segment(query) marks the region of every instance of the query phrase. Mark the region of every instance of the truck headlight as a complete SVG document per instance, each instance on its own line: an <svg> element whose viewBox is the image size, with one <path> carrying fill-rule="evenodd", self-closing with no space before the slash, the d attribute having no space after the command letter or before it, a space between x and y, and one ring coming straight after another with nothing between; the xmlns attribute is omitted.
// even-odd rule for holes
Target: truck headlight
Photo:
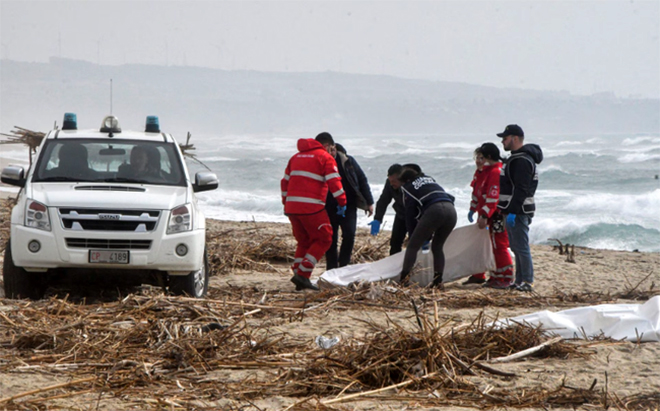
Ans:
<svg viewBox="0 0 660 411"><path fill-rule="evenodd" d="M26 207L25 220L25 224L27 227L31 227L47 231L51 231L51 227L47 207L43 204L39 202L32 200L28 200Z"/></svg>
<svg viewBox="0 0 660 411"><path fill-rule="evenodd" d="M167 234L179 233L180 232L190 231L192 228L191 204L184 204L173 209L170 214L170 217L167 229Z"/></svg>

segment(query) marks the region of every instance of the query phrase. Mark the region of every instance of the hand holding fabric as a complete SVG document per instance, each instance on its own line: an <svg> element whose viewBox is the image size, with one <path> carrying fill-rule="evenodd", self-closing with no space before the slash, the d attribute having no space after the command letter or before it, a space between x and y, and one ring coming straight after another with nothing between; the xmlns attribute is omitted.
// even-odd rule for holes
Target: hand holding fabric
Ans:
<svg viewBox="0 0 660 411"><path fill-rule="evenodd" d="M373 220L373 221L367 224L371 226L371 230L370 234L373 236L376 236L379 232L380 230L381 222L377 220Z"/></svg>
<svg viewBox="0 0 660 411"><path fill-rule="evenodd" d="M507 226L514 227L515 227L515 222L516 214L508 214L506 219L507 225Z"/></svg>
<svg viewBox="0 0 660 411"><path fill-rule="evenodd" d="M475 220L473 218L474 212L475 211L470 210L467 216L468 221L471 223Z"/></svg>
<svg viewBox="0 0 660 411"><path fill-rule="evenodd" d="M347 208L346 206L337 206L337 212L336 214L342 217L345 217L345 213Z"/></svg>

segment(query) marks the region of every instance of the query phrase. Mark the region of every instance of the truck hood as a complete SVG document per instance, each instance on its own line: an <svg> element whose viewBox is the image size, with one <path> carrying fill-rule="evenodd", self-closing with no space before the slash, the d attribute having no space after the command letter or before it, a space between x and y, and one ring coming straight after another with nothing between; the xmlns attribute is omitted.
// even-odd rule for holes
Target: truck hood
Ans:
<svg viewBox="0 0 660 411"><path fill-rule="evenodd" d="M134 185L73 183L33 183L31 193L27 193L29 197L50 207L72 207L97 208L152 209L170 209L193 200L187 194L188 188L179 186Z"/></svg>

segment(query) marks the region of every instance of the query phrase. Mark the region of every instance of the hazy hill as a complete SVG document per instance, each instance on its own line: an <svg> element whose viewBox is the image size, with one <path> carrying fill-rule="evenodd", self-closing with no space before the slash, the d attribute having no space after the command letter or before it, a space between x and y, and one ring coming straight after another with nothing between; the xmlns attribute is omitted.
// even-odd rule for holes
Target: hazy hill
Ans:
<svg viewBox="0 0 660 411"><path fill-rule="evenodd" d="M612 95L574 96L566 92L546 92L517 89L504 89L457 83L411 80L392 77L335 73L278 73L243 71L228 71L190 67L171 67L138 65L102 66L86 62L52 58L49 63L27 63L5 60L0 61L0 132L7 132L15 125L43 131L50 129L55 121L61 125L63 112L77 112L80 128L96 128L110 109L110 79L113 80L113 111L127 129L141 129L147 115L159 115L163 129L178 135L190 130L193 134L288 133L311 135L322 130L347 134L490 133L501 130L506 123L517 122L530 134L541 133L660 132L660 100L642 99L619 99Z"/></svg>

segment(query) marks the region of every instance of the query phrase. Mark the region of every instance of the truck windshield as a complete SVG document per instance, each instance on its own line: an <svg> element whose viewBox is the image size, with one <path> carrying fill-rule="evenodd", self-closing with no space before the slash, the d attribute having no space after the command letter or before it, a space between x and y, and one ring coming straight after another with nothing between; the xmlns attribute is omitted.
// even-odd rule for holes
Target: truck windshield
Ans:
<svg viewBox="0 0 660 411"><path fill-rule="evenodd" d="M102 142L97 139L57 139L46 142L39 157L33 178L34 182L57 182L64 181L87 182L112 182L185 186L185 176L178 151L173 143L132 140L117 140L110 142Z"/></svg>

